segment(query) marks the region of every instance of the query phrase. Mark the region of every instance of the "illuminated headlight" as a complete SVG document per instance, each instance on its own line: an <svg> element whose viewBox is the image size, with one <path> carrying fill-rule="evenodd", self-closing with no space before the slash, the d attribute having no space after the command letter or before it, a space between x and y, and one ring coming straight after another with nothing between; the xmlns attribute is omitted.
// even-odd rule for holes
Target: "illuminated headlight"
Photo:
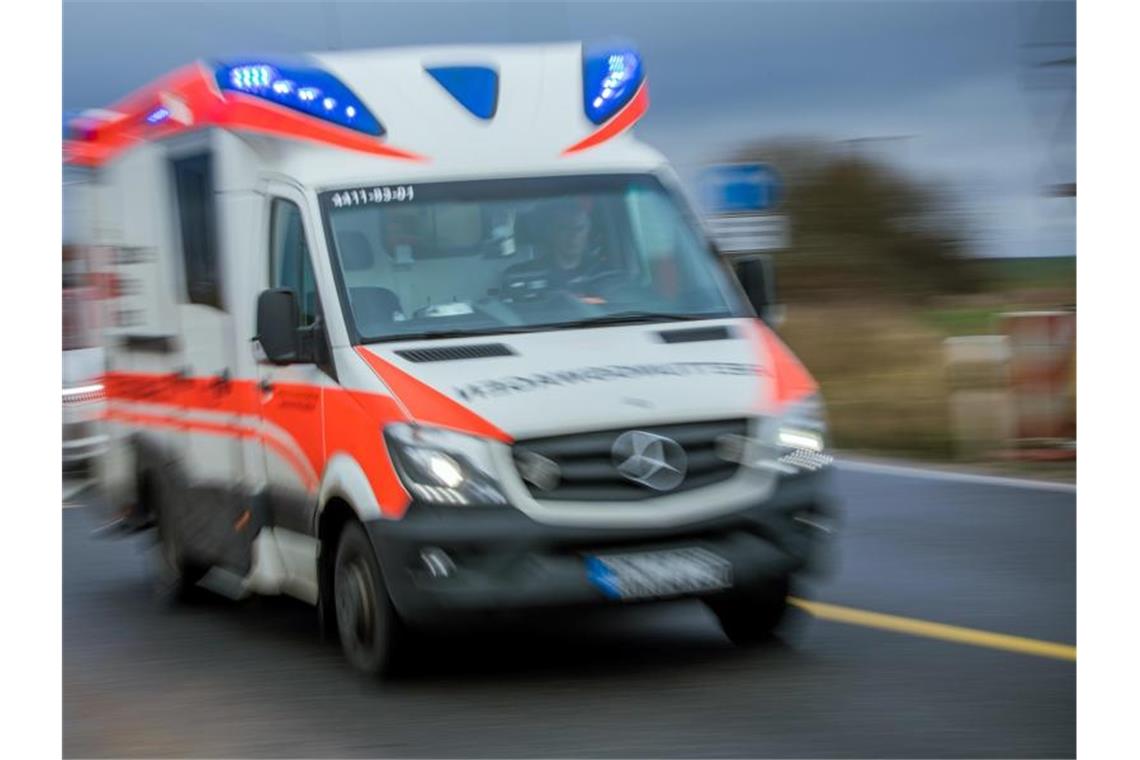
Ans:
<svg viewBox="0 0 1140 760"><path fill-rule="evenodd" d="M826 424L824 419L822 402L818 396L812 396L790 406L777 418L764 420L756 437L728 434L719 437L716 442L716 454L724 460L735 462L753 469L768 470L787 475L818 470L831 464L833 458L826 453Z"/></svg>
<svg viewBox="0 0 1140 760"><path fill-rule="evenodd" d="M402 423L387 425L384 431L386 443L401 480L411 493L421 501L442 505L503 504L507 502L495 480L488 440L445 429Z"/></svg>
<svg viewBox="0 0 1140 760"><path fill-rule="evenodd" d="M813 395L790 405L780 418L776 434L776 443L779 454L778 463L793 472L818 470L831 464L832 457L824 453L826 446L826 423L822 398L818 395Z"/></svg>
<svg viewBox="0 0 1140 760"><path fill-rule="evenodd" d="M816 452L823 451L823 442L822 437L814 432L780 427L778 434L778 441L781 447L788 449L801 449Z"/></svg>

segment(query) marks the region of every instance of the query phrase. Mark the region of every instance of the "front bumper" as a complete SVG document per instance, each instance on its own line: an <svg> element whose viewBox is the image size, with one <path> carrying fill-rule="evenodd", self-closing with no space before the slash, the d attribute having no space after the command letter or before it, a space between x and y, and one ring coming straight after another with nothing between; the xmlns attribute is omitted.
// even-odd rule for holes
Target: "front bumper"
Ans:
<svg viewBox="0 0 1140 760"><path fill-rule="evenodd" d="M760 587L780 577L799 572L817 573L829 567L830 527L837 518L826 471L785 478L769 496L752 507L726 515L676 526L610 529L556 526L539 523L514 508L441 508L413 503L401 521L378 520L367 523L395 607L407 619L425 621L462 613L605 604L612 601L586 577L585 556L610 551L644 551L676 547L701 547L732 563L733 591ZM447 558L447 573L439 572L439 551ZM424 554L438 558L434 563L425 561Z"/></svg>

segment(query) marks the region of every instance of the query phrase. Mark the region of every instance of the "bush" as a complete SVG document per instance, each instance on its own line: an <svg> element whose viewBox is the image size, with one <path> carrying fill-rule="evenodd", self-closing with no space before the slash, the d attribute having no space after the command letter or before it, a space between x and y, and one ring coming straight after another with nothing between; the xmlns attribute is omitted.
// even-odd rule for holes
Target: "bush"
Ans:
<svg viewBox="0 0 1140 760"><path fill-rule="evenodd" d="M778 255L781 286L789 301L852 300L890 300L921 301L938 294L969 292L979 288L978 273L967 254L966 221L947 197L884 163L863 157L847 155L824 143L787 141L757 145L736 155L733 160L755 160L771 164L782 174L785 190L781 207L790 222L791 249Z"/></svg>

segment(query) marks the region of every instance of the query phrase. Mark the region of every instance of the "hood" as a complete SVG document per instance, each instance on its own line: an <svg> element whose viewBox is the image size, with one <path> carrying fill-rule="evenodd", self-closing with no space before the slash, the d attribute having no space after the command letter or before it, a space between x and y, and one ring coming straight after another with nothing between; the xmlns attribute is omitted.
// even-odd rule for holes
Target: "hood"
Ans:
<svg viewBox="0 0 1140 760"><path fill-rule="evenodd" d="M763 324L751 319L724 319L695 322L674 322L486 336L460 339L369 344L358 351L418 420L484 434L501 431L500 439L519 439L594 430L772 414L778 406L815 389L813 381L783 345Z"/></svg>

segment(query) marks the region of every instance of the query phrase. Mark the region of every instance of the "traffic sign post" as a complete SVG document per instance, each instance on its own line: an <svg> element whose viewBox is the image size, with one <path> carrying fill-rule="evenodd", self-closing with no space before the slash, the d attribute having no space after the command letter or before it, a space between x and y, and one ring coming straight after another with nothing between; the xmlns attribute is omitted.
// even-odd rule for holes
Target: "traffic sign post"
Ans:
<svg viewBox="0 0 1140 760"><path fill-rule="evenodd" d="M713 165L706 168L701 176L701 196L707 212L718 215L731 214L752 214L772 210L779 202L782 188L779 176L771 166L759 163L742 163Z"/></svg>
<svg viewBox="0 0 1140 760"><path fill-rule="evenodd" d="M786 216L774 212L781 198L782 186L778 173L770 166L760 163L738 163L708 166L702 173L700 180L700 197L705 210L710 231L719 248L726 254L741 255L779 250L788 247L788 233Z"/></svg>

